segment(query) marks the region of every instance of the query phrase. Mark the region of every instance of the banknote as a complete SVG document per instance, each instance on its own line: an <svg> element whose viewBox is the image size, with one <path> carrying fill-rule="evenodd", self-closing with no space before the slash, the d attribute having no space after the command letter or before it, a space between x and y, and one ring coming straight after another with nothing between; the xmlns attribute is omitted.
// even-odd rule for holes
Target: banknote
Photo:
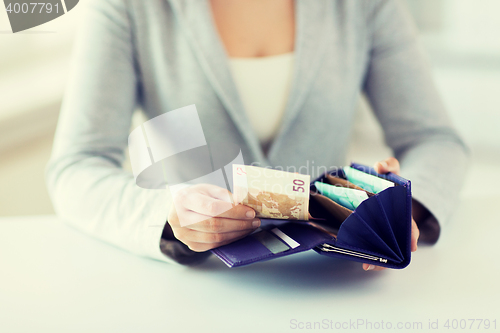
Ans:
<svg viewBox="0 0 500 333"><path fill-rule="evenodd" d="M305 220L309 220L309 206L310 176L277 170L252 166L233 164L233 193L235 204L243 204L253 208L256 212L256 216L262 218Z"/></svg>
<svg viewBox="0 0 500 333"><path fill-rule="evenodd" d="M374 193L378 193L387 188L395 186L393 182L362 172L351 167L344 167L343 170L346 175L348 181L356 185L369 192Z"/></svg>
<svg viewBox="0 0 500 333"><path fill-rule="evenodd" d="M323 195L327 197L341 205L351 210L356 209L362 201L368 199L368 195L364 191L343 187L339 186L335 186L319 182L315 182L314 184L318 191Z"/></svg>

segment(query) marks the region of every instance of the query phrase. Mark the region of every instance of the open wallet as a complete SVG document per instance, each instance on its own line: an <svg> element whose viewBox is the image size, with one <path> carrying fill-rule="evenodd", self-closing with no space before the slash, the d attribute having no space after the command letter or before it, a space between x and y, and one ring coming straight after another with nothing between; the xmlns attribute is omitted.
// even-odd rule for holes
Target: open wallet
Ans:
<svg viewBox="0 0 500 333"><path fill-rule="evenodd" d="M344 169L338 169L327 172L311 183L309 201L309 211L310 217L309 221L266 219L261 219L261 227L247 237L217 248L210 251L230 267L237 267L290 255L300 252L312 250L322 255L341 258L396 269L400 269L409 265L411 257L410 245L411 241L411 182L392 173L378 174L373 168L352 162L351 168L393 182L394 186L389 187L375 194L367 191L348 181ZM353 211L320 194L314 183L316 182L355 189L366 192L368 199L364 200Z"/></svg>

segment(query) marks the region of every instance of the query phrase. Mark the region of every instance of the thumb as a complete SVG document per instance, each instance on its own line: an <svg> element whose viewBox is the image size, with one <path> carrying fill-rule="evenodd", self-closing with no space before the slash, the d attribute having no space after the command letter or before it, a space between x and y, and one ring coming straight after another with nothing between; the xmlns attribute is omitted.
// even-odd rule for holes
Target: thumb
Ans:
<svg viewBox="0 0 500 333"><path fill-rule="evenodd" d="M375 163L374 167L375 171L381 174L385 174L386 173L391 172L398 175L400 174L400 168L399 161L395 158L393 156L382 161Z"/></svg>

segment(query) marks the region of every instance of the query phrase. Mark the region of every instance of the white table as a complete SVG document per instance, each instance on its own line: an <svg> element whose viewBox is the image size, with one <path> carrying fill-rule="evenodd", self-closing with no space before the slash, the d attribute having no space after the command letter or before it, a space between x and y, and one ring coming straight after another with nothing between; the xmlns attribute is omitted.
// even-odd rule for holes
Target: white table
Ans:
<svg viewBox="0 0 500 333"><path fill-rule="evenodd" d="M134 256L73 230L52 216L0 219L0 332L265 332L312 331L298 328L301 323L330 320L335 324L368 320L374 325L392 325L393 331L425 332L430 322L438 321L440 329L432 331L454 332L462 330L444 329L446 319L467 320L467 332L496 331L481 329L469 329L470 319L496 319L496 328L500 330L499 246L500 238L500 195L493 197L476 195L464 202L438 244L433 247L421 247L414 256L409 267L400 271L363 272L360 264L321 256L311 251L306 253L245 267L229 269L215 257L195 268L176 266ZM394 329L399 322L406 326L421 321L423 329ZM375 331L360 325L356 331Z"/></svg>

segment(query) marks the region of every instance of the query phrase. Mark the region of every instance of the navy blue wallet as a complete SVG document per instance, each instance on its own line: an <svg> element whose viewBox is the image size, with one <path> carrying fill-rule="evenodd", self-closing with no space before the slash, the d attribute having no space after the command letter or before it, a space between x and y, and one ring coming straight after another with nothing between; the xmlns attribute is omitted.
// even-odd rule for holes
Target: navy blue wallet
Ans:
<svg viewBox="0 0 500 333"><path fill-rule="evenodd" d="M411 223L412 216L411 207L411 182L392 173L378 174L373 168L352 162L351 167L363 172L394 182L394 187L390 187L376 194L368 193L369 198L365 200L353 211L338 204L319 193L311 181L309 208L309 213L313 218L308 221L265 219L261 219L262 223L261 228L247 237L212 250L214 254L230 267L237 267L290 255L304 251L313 250L322 255L341 258L381 266L398 269L404 268L410 263ZM347 182L342 168L325 173L315 181L348 187L355 186Z"/></svg>

